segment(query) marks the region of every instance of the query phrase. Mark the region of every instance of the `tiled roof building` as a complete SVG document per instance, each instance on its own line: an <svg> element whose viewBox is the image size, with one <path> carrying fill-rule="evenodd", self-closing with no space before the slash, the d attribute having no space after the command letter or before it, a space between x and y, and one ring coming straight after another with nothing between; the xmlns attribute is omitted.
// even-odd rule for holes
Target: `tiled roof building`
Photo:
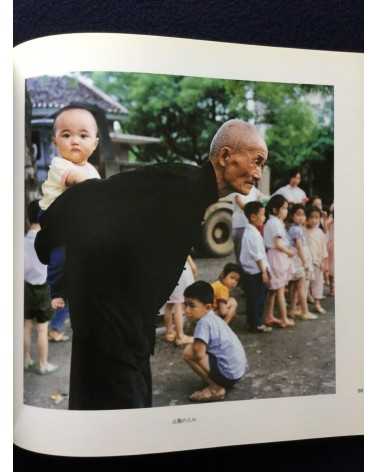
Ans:
<svg viewBox="0 0 378 472"><path fill-rule="evenodd" d="M108 119L121 119L127 115L127 109L116 100L92 84L90 79L80 74L69 74L61 76L43 76L35 78L31 78L27 80L27 89L29 93L32 105L32 114L33 118L46 117L72 102L87 102L85 103L96 105L105 111Z"/></svg>

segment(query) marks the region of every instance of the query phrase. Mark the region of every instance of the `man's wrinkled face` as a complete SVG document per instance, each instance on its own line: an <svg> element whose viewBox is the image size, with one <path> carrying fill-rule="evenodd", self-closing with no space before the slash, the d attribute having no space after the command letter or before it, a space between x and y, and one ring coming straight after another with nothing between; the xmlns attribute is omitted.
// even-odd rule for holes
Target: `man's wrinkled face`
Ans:
<svg viewBox="0 0 378 472"><path fill-rule="evenodd" d="M227 185L234 191L246 195L251 191L252 187L257 185L262 176L262 172L268 156L268 152L264 142L252 147L240 147L240 149L236 150L226 147L223 150L224 165L225 169L224 174L224 179Z"/></svg>

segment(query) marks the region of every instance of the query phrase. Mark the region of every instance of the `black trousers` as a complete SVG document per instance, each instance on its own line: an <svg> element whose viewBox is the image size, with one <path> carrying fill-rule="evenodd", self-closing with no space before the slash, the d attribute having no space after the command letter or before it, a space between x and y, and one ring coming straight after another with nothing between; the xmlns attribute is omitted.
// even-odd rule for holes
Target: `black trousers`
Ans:
<svg viewBox="0 0 378 472"><path fill-rule="evenodd" d="M90 339L73 336L70 381L69 410L98 410L148 408L152 406L152 387L150 363L150 355L130 363L124 360L106 356L92 344Z"/></svg>
<svg viewBox="0 0 378 472"><path fill-rule="evenodd" d="M267 293L267 289L262 280L262 274L260 273L252 275L244 272L243 277L243 285L246 297L247 313L247 322L249 329L254 329L263 324L263 318L265 301Z"/></svg>

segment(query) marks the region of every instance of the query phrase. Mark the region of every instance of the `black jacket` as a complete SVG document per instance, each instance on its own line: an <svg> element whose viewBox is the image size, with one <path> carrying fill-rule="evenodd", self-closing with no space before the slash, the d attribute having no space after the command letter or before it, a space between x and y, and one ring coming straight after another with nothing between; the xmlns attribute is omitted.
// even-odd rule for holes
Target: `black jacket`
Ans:
<svg viewBox="0 0 378 472"><path fill-rule="evenodd" d="M69 189L56 200L43 215L35 245L40 261L47 264L52 248L64 245L66 253L65 279L74 339L72 354L71 375L71 392L76 387L72 384L73 372L88 355L89 350L110 362L123 362L137 368L153 352L154 340L154 316L169 297L177 283L184 266L186 258L200 232L202 219L206 208L218 198L215 174L209 161L202 168L180 165L157 165L119 174L104 180L92 179Z"/></svg>

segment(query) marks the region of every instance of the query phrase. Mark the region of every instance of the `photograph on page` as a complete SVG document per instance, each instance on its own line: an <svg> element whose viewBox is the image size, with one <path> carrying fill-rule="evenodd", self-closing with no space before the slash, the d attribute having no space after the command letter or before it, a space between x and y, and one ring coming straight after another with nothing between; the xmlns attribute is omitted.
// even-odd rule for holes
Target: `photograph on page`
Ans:
<svg viewBox="0 0 378 472"><path fill-rule="evenodd" d="M335 297L334 242L334 87L330 85L226 79L147 73L80 70L25 79L25 213L24 255L23 400L25 405L58 410L116 410L203 404L281 398L332 395L336 393ZM191 415L177 416L175 422L193 422Z"/></svg>

